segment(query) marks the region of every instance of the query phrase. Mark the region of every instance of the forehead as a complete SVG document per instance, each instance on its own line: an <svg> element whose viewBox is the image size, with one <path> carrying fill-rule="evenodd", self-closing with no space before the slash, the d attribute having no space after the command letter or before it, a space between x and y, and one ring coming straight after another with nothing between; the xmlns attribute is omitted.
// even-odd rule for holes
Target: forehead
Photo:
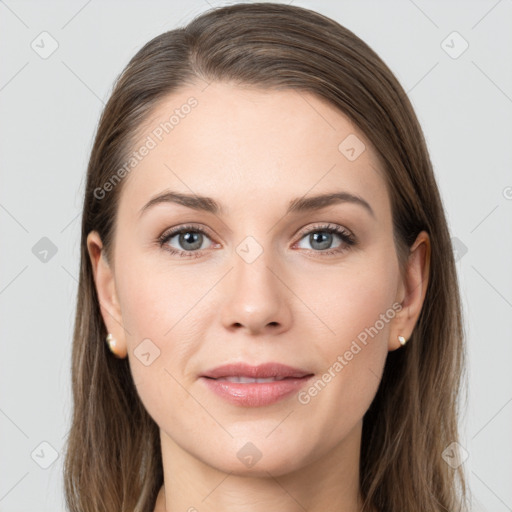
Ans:
<svg viewBox="0 0 512 512"><path fill-rule="evenodd" d="M370 142L348 117L321 98L308 92L291 90L267 90L214 82L186 87L168 96L157 105L139 131L138 138L128 158L133 165L128 165L120 201L120 214L135 214L151 197L167 189L215 197L227 212L244 209L251 205L284 205L292 198L339 189L366 197L375 209L385 211L390 209L381 162Z"/></svg>

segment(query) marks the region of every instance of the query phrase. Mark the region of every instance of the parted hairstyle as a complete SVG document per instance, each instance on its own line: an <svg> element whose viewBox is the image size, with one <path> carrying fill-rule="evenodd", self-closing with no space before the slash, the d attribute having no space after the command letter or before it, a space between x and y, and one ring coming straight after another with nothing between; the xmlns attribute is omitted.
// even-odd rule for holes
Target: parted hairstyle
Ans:
<svg viewBox="0 0 512 512"><path fill-rule="evenodd" d="M370 47L351 31L329 18L305 8L270 3L234 4L209 10L182 27L158 35L139 50L118 77L100 118L88 165L82 215L80 265L71 363L73 407L70 432L67 440L64 470L66 504L71 512L153 512L163 476L159 429L142 404L131 376L128 359L116 359L109 351L86 241L89 231L99 231L107 260L113 262L113 242L122 181L103 199L96 192L123 166L141 128L162 100L186 85L219 81L271 90L286 89L314 93L350 118L372 143L382 163L392 208L393 236L402 273L411 247L419 232L425 229L431 240L430 275L424 303L412 336L405 347L388 353L382 379L374 399L364 417L360 458L360 486L366 512L375 507L381 512L453 512L465 510L468 491L462 464L454 468L443 460L443 450L459 440L458 419L466 375L464 333L461 304L452 245L443 206L422 130L406 93L388 67Z"/></svg>

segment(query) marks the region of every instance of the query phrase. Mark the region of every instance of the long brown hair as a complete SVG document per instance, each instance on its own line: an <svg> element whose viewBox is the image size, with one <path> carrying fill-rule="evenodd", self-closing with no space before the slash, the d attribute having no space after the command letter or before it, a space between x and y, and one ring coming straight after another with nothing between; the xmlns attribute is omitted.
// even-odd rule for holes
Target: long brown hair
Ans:
<svg viewBox="0 0 512 512"><path fill-rule="evenodd" d="M103 198L97 193L126 160L139 129L161 100L188 83L221 81L270 89L291 89L310 92L326 100L350 118L371 141L383 163L392 209L395 243L402 271L409 249L421 229L428 232L431 242L430 276L424 304L413 335L405 347L389 353L378 392L364 418L360 465L360 484L366 512L374 507L383 512L436 512L465 510L466 484L462 465L453 468L443 460L443 451L458 439L459 396L465 371L464 336L456 270L449 231L423 134L405 91L378 55L352 32L327 17L304 8L268 3L234 5L210 10L191 21L186 27L168 31L151 40L133 57L119 77L102 114L89 161L82 219L80 271L72 355L73 414L65 461L64 476L67 505L71 512L152 512L163 478L158 426L147 413L134 386L127 359L118 360L109 353L86 243L87 234L94 229L100 234L107 258L111 262L118 200L123 187L122 181Z"/></svg>

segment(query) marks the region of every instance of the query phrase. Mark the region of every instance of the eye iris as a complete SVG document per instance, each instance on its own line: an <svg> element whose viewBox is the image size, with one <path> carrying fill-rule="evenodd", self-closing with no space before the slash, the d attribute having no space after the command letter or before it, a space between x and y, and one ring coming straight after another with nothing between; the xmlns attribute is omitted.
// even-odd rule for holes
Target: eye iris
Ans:
<svg viewBox="0 0 512 512"><path fill-rule="evenodd" d="M317 232L310 235L310 242L312 246L313 247L314 247L313 243L320 243L320 247L316 247L319 249L326 249L330 247L332 240L332 233L324 232Z"/></svg>
<svg viewBox="0 0 512 512"><path fill-rule="evenodd" d="M201 248L202 242L202 234L197 232L184 232L179 235L179 242L182 247L193 250ZM187 246L183 244L192 244L193 247Z"/></svg>

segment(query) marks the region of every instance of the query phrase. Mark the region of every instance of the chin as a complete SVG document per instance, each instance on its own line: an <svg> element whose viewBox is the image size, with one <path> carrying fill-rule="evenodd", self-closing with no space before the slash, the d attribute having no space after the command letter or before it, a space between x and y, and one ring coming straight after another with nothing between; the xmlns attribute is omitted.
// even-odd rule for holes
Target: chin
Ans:
<svg viewBox="0 0 512 512"><path fill-rule="evenodd" d="M250 442L245 436L242 441L239 437L233 444L236 446L227 446L212 457L211 451L203 461L221 471L240 476L262 477L279 476L295 471L305 464L308 457L304 452L305 445L298 440L287 445L279 442L272 442L263 436L259 439L256 435Z"/></svg>
<svg viewBox="0 0 512 512"><path fill-rule="evenodd" d="M278 477L292 472L300 467L295 456L290 455L286 457L282 456L276 457L274 453L272 457L263 457L251 466L247 466L238 460L233 461L233 459L223 461L221 465L215 465L216 469L232 475L268 478L269 476ZM293 459L293 464L290 463Z"/></svg>

